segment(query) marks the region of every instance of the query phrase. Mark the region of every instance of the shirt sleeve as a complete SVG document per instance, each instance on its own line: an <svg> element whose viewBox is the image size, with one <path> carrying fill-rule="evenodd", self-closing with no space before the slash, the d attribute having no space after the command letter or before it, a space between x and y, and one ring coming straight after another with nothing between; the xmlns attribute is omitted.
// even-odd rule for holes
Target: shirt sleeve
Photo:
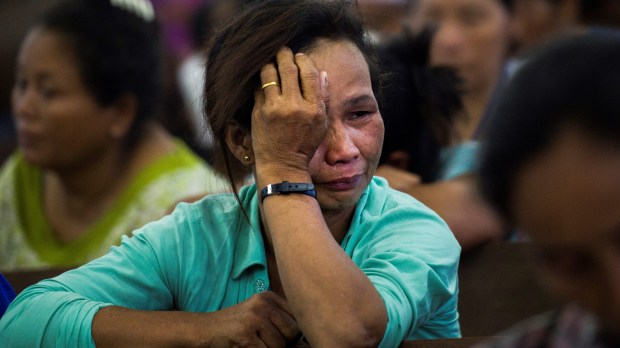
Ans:
<svg viewBox="0 0 620 348"><path fill-rule="evenodd" d="M458 290L458 266L461 249L449 228L439 216L419 202L411 202L410 197L406 200L383 204L381 211L362 212L357 226L351 226L359 232L352 235L345 248L359 267L370 279L383 299L388 317L388 321L381 347L398 346L402 340L461 337L457 310Z"/></svg>
<svg viewBox="0 0 620 348"><path fill-rule="evenodd" d="M77 269L69 271L57 277L42 281L24 290L14 301L0 322L0 341L12 347L63 346L94 347L94 342L91 334L92 320L99 309L113 304L118 306L148 310L168 310L174 307L174 284L178 283L174 278L179 275L178 256L178 248L173 247L178 239L179 216L172 215L150 224L135 232L133 237L124 237L120 246L112 248L108 254ZM165 263L159 261L166 259Z"/></svg>

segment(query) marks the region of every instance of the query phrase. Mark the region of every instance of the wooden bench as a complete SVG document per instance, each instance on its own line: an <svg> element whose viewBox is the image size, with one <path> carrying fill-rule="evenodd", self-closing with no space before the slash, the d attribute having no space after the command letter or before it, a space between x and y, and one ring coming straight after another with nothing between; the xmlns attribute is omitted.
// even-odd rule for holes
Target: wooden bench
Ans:
<svg viewBox="0 0 620 348"><path fill-rule="evenodd" d="M520 243L500 242L486 245L462 255L459 270L459 285L460 289L459 302L460 323L463 337L490 336L497 334L522 320L555 308L563 303L550 295L542 284L532 261L536 258L535 251L530 243Z"/></svg>
<svg viewBox="0 0 620 348"><path fill-rule="evenodd" d="M27 287L45 279L52 278L70 269L66 268L53 269L31 270L9 271L3 271L2 273L9 283L13 288L17 295Z"/></svg>
<svg viewBox="0 0 620 348"><path fill-rule="evenodd" d="M492 337L466 337L458 339L444 339L422 340L413 340L405 341L398 347L403 348L469 348L473 346L478 343L490 338Z"/></svg>

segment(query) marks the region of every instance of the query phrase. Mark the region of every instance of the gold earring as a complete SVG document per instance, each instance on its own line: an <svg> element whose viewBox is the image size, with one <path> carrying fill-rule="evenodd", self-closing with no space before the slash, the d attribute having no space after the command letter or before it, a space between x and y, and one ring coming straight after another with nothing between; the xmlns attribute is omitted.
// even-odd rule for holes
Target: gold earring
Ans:
<svg viewBox="0 0 620 348"><path fill-rule="evenodd" d="M248 162L249 160L250 162L250 157L247 155L244 156L244 161Z"/></svg>

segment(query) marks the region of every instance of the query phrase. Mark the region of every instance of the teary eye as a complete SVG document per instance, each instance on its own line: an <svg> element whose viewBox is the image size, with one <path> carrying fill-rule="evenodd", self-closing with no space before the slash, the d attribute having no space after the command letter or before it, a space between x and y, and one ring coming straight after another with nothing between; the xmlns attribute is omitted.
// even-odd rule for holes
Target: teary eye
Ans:
<svg viewBox="0 0 620 348"><path fill-rule="evenodd" d="M371 114L371 112L369 111L356 111L358 112L354 112L354 117L357 118L366 116Z"/></svg>

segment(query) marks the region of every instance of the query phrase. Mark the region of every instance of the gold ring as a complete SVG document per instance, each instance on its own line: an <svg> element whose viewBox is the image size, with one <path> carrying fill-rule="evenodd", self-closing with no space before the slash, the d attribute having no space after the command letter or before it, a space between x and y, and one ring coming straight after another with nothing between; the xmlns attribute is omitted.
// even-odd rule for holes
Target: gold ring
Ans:
<svg viewBox="0 0 620 348"><path fill-rule="evenodd" d="M273 82L269 82L262 85L261 88L264 89L269 86L276 85L277 87L278 83L275 81L271 81Z"/></svg>

